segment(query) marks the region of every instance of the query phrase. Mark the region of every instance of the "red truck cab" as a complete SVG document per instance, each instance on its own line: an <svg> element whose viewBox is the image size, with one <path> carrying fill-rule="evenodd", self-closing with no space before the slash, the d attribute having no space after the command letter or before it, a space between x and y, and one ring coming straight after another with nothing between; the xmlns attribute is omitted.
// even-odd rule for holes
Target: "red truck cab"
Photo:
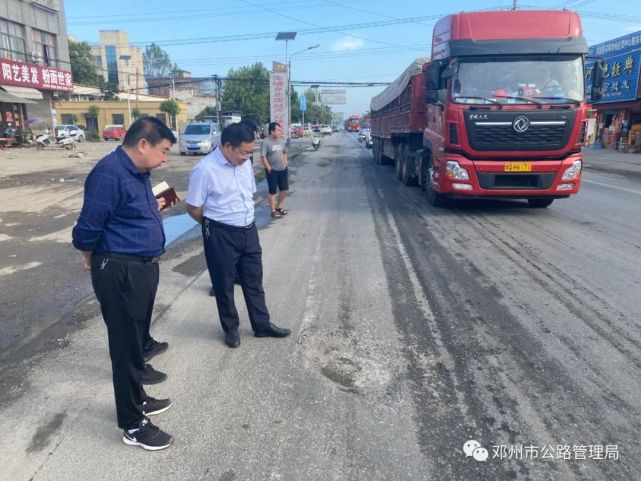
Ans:
<svg viewBox="0 0 641 481"><path fill-rule="evenodd" d="M441 205L450 197L477 198L526 198L532 207L547 207L555 199L578 193L580 186L587 107L584 90L584 57L588 51L578 14L567 11L528 11L462 12L442 18L434 27L431 60L422 64L420 75L415 68L407 83L406 97L411 98L411 110L402 124L407 132L403 137L398 118L389 133L385 130L382 114L387 107L376 109L372 100L372 118L379 119L376 137L383 156L395 160L400 179L410 182L413 178L425 189L432 204ZM599 93L598 80L594 90ZM398 104L403 104L400 93Z"/></svg>

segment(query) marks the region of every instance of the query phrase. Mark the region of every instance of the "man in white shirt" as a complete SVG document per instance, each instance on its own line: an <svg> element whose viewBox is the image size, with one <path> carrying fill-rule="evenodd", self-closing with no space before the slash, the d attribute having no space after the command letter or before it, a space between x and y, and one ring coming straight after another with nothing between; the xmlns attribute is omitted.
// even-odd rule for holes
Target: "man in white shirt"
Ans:
<svg viewBox="0 0 641 481"><path fill-rule="evenodd" d="M253 194L257 192L252 165L247 161L253 153L254 133L243 124L238 123L227 126L221 133L221 145L200 161L191 171L185 207L189 215L201 224L204 243L204 251L217 305L220 321L225 334L225 343L233 349L241 344L238 331L239 319L234 300L234 278L237 270L251 323L256 337L287 337L290 333L289 329L281 328L271 323L262 283L262 252L254 219L254 207Z"/></svg>

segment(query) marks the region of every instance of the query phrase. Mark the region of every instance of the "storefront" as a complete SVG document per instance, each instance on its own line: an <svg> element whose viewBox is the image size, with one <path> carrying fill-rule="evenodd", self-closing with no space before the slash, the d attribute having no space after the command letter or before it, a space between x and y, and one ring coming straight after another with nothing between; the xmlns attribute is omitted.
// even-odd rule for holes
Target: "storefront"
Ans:
<svg viewBox="0 0 641 481"><path fill-rule="evenodd" d="M4 133L8 129L17 133L29 130L37 130L46 128L52 128L55 124L55 97L57 93L71 91L73 87L71 72L57 68L46 67L41 65L24 63L8 59L0 58L0 111L1 115L0 124L0 132Z"/></svg>
<svg viewBox="0 0 641 481"><path fill-rule="evenodd" d="M597 148L619 149L626 152L631 148L636 148L636 144L641 142L641 98L639 80L639 76L641 64L641 31L590 47L589 57L602 57L606 63L606 70L603 88L603 98L592 105L596 112L595 135L591 136L592 145ZM586 95L590 93L592 73L595 60L586 63Z"/></svg>

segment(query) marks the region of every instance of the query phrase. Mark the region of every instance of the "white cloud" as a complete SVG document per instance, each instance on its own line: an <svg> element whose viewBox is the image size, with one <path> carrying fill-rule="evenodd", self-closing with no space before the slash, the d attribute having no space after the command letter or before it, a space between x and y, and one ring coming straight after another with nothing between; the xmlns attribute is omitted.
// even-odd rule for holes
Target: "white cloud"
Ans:
<svg viewBox="0 0 641 481"><path fill-rule="evenodd" d="M623 29L627 32L631 32L629 33L641 31L641 24L632 24L634 25L627 26Z"/></svg>
<svg viewBox="0 0 641 481"><path fill-rule="evenodd" d="M338 51L357 50L363 47L364 43L365 43L363 39L352 37L343 37L332 44L331 49L333 51Z"/></svg>

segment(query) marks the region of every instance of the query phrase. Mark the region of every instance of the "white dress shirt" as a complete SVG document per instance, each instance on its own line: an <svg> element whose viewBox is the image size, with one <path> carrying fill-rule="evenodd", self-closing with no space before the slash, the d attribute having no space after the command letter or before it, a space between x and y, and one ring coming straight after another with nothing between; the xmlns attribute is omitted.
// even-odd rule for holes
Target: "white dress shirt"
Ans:
<svg viewBox="0 0 641 481"><path fill-rule="evenodd" d="M254 206L253 195L256 191L256 186L252 163L249 159L239 166L234 166L224 156L219 147L205 157L194 166L190 174L186 202L191 205L203 208L203 215L218 222L235 226L246 226L254 222Z"/></svg>

